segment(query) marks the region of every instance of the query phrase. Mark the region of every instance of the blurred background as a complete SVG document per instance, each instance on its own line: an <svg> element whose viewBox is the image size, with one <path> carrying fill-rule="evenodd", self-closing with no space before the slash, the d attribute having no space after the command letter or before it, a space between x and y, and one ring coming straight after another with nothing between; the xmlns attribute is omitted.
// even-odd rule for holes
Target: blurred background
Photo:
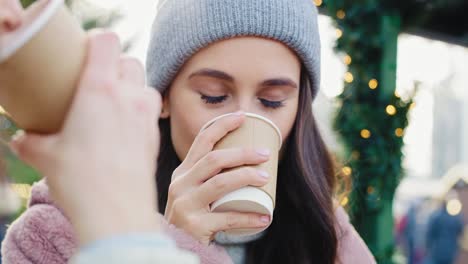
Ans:
<svg viewBox="0 0 468 264"><path fill-rule="evenodd" d="M468 263L468 17L463 14L468 8L468 1L464 0L322 0L311 0L320 10L319 22L322 46L322 87L314 106L315 115L329 147L340 163L340 177L352 179L352 189L339 195L341 205L347 208L357 230L368 245L379 263ZM122 0L68 0L67 4L86 29L97 27L111 28L120 35L127 53L144 61L152 20L156 12L157 0L126 1ZM2 145L0 171L10 179L8 183L0 185L0 241L8 225L26 209L32 183L41 179L40 175L17 159ZM7 141L17 128L0 108L0 129L2 141ZM26 6L34 1L21 1Z"/></svg>

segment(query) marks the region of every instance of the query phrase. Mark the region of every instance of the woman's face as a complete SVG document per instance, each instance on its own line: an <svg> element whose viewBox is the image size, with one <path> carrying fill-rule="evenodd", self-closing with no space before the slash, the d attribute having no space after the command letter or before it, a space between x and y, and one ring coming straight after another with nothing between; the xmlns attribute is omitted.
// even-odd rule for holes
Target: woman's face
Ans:
<svg viewBox="0 0 468 264"><path fill-rule="evenodd" d="M224 114L239 111L249 112L265 116L274 122L280 128L284 142L289 135L295 120L298 106L301 64L295 53L282 43L268 39L253 37L242 37L217 42L196 53L184 66L174 80L164 101L163 118L170 117L172 143L179 158L183 160L188 152L195 138L203 125L214 117Z"/></svg>

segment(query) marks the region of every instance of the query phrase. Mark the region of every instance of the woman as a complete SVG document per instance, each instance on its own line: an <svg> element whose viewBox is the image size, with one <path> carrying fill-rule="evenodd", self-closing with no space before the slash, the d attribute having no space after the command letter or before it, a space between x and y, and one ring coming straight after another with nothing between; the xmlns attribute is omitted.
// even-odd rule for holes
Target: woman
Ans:
<svg viewBox="0 0 468 264"><path fill-rule="evenodd" d="M317 25L317 10L310 0L184 0L167 0L161 2L153 29L147 61L148 84L157 88L164 96L160 122L161 143L156 178L157 182L159 209L169 224L166 228L179 246L197 253L205 263L374 263L372 256L350 224L344 211L334 204L335 174L331 160L314 121L311 104L319 88L320 46ZM263 227L269 225L271 220L267 216L239 213L211 213L208 209L210 203L229 192L247 185L260 186L267 184L268 178L265 172L248 170L239 175L221 170L245 164L258 164L267 161L271 151L267 149L232 149L221 151L212 151L214 144L225 135L240 126L244 119L244 112L251 112L268 117L279 127L284 139L278 175L277 203L270 227L259 235L236 239L223 235L222 231L235 228ZM38 203L51 205L51 200L47 198L46 189L41 183L36 189L31 208L11 228L5 248L13 248L15 237L32 225L31 233L40 228L41 242L66 237L67 246L50 243L65 261L74 247L71 233L51 235L51 224L41 219L41 210L37 208ZM200 133L200 128L213 117L230 112L238 113L222 119ZM62 227L67 226L65 218L55 211ZM22 247L20 254L31 256L33 250ZM44 250L51 247L37 246Z"/></svg>

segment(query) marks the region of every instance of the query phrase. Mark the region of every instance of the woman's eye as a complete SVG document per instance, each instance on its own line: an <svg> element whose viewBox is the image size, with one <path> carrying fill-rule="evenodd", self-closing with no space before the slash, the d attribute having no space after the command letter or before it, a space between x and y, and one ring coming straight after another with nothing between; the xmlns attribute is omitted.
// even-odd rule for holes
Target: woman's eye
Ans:
<svg viewBox="0 0 468 264"><path fill-rule="evenodd" d="M227 95L221 96L211 96L203 95L202 93L201 98L205 103L210 104L217 104L221 103L227 99Z"/></svg>
<svg viewBox="0 0 468 264"><path fill-rule="evenodd" d="M284 106L284 105L283 101L272 101L260 98L259 97L260 102L266 107L274 109L280 108L280 107Z"/></svg>
<svg viewBox="0 0 468 264"><path fill-rule="evenodd" d="M227 98L228 97L227 95L219 96L211 96L203 95L202 93L201 98L206 104L218 104L224 102ZM260 98L259 99L260 101L265 107L275 109L282 107L284 105L283 101L272 101Z"/></svg>

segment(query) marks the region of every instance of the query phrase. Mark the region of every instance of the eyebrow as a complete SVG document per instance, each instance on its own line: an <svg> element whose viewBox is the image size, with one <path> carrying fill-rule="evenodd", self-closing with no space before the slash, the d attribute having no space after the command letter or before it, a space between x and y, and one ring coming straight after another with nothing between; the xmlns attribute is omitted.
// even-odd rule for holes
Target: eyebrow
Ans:
<svg viewBox="0 0 468 264"><path fill-rule="evenodd" d="M234 77L224 72L212 69L202 69L192 73L189 77L189 79L199 76L210 77L214 78L219 79L230 82L234 82Z"/></svg>
<svg viewBox="0 0 468 264"><path fill-rule="evenodd" d="M295 82L288 78L280 78L276 79L272 79L266 80L261 83L261 86L270 86L268 87L275 86L289 86L293 88L298 88L298 86Z"/></svg>
<svg viewBox="0 0 468 264"><path fill-rule="evenodd" d="M216 78L225 81L232 82L236 81L234 77L222 71L212 69L204 68L206 69L201 69L191 74L188 78L191 79L198 76ZM266 86L272 87L273 86L289 86L293 88L298 88L298 87L297 83L288 78L273 78L275 79L270 79L262 81L260 85L265 87Z"/></svg>

